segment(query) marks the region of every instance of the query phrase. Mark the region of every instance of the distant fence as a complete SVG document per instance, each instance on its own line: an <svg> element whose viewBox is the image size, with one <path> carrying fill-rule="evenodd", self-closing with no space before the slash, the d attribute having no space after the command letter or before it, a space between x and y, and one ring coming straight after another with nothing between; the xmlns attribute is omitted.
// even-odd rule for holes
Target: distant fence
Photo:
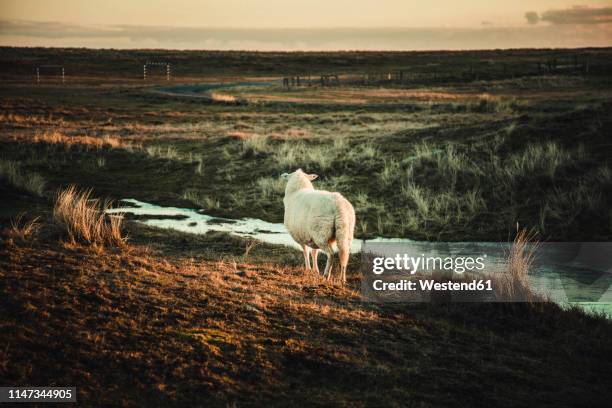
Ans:
<svg viewBox="0 0 612 408"><path fill-rule="evenodd" d="M373 86L389 84L406 85L413 83L469 82L482 80L509 79L550 74L581 75L589 74L592 68L588 55L562 59L554 58L526 63L507 63L503 62L479 63L470 63L457 66L452 66L440 64L402 69L396 69L384 71L374 71L362 73L338 74L322 74L314 76L310 74L306 75L288 76L283 78L283 87L287 88L318 85L322 87L346 85L359 86Z"/></svg>
<svg viewBox="0 0 612 408"><path fill-rule="evenodd" d="M165 72L166 80L170 82L171 76L171 64L166 62L146 62L143 66L143 80L147 80L147 76L148 72L147 67L153 67L160 66L165 67Z"/></svg>
<svg viewBox="0 0 612 408"><path fill-rule="evenodd" d="M335 74L322 74L314 77L314 80L312 75L296 76L283 77L283 87L289 88L293 87L308 86L312 86L318 84L322 86L327 86L340 85L340 79L339 75Z"/></svg>
<svg viewBox="0 0 612 408"><path fill-rule="evenodd" d="M364 68L358 73L359 66L348 64L352 72L341 73L332 71L292 73L282 78L282 83L284 88L317 86L328 87L345 85L358 86L376 86L394 84L398 85L447 83L509 79L531 76L546 75L587 75L591 76L608 75L612 67L610 61L588 52L548 57L534 55L530 57L519 56L514 60L512 56L501 58L492 55L489 59L474 57L466 57L431 59L427 62L416 59L413 65L405 61L406 67L374 68ZM143 80L164 75L166 81L171 81L177 68L169 61L149 61L142 63L142 76ZM66 68L61 64L33 65L36 84L59 79L63 85L66 80ZM71 72L79 72L79 66L70 65ZM391 64L393 60L384 60Z"/></svg>
<svg viewBox="0 0 612 408"><path fill-rule="evenodd" d="M41 80L41 74L44 76L51 76L51 73L55 73L55 76L59 76L61 79L61 83L65 85L65 69L63 65L40 65L35 67L35 76L36 84L40 86Z"/></svg>

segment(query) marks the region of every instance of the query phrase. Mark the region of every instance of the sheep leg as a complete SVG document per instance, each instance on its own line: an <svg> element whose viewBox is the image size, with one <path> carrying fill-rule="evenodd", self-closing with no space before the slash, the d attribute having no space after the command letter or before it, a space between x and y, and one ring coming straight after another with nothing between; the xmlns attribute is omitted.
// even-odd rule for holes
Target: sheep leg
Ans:
<svg viewBox="0 0 612 408"><path fill-rule="evenodd" d="M340 279L342 283L346 283L346 271L349 258L350 250L350 244L348 245L339 245L339 257L341 269L340 274Z"/></svg>
<svg viewBox="0 0 612 408"><path fill-rule="evenodd" d="M318 274L320 273L319 271L318 262L317 257L318 259L318 254L319 250L315 248L314 247L311 251L312 259L312 266L315 272Z"/></svg>
<svg viewBox="0 0 612 408"><path fill-rule="evenodd" d="M305 268L306 270L310 270L311 269L310 262L310 247L303 245L303 252L305 264Z"/></svg>
<svg viewBox="0 0 612 408"><path fill-rule="evenodd" d="M329 248L324 250L327 256L327 260L325 269L324 274L326 277L329 282L331 279L331 273L333 265L333 260L334 254L333 249Z"/></svg>
<svg viewBox="0 0 612 408"><path fill-rule="evenodd" d="M340 277L341 281L343 284L346 283L346 267L345 265L341 265Z"/></svg>

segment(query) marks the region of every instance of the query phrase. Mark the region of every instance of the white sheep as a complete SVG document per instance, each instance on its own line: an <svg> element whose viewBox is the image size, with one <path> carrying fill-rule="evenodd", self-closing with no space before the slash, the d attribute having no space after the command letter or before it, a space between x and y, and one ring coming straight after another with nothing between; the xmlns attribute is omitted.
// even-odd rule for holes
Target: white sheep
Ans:
<svg viewBox="0 0 612 408"><path fill-rule="evenodd" d="M284 224L292 237L303 249L306 270L311 268L310 255L312 251L313 269L318 272L317 258L319 249L326 253L327 259L324 275L330 281L334 252L332 246L334 242L337 244L341 268L340 277L342 282L346 282L346 269L353 237L355 222L355 214L354 209L350 202L339 193L320 190L315 190L311 181L318 177L314 174L307 174L300 169L290 173L285 173L281 177L287 180L284 199Z"/></svg>

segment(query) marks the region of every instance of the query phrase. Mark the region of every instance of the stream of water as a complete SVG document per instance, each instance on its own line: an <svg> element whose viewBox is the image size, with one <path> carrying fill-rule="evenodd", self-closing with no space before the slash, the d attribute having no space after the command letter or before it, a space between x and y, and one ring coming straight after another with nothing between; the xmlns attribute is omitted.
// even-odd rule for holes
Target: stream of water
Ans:
<svg viewBox="0 0 612 408"><path fill-rule="evenodd" d="M283 224L269 222L252 218L233 219L214 217L193 209L160 206L132 199L125 199L126 206L110 209L109 213L127 213L151 217L138 221L147 225L160 228L171 229L189 233L202 234L212 231L226 232L240 237L256 239L267 243L287 246L300 250L300 246L290 237ZM607 264L595 269L576 262L559 264L535 264L530 271L529 280L533 289L548 296L553 300L561 304L576 304L588 310L603 311L612 317L612 275ZM459 248L464 256L480 256L484 248L488 254L487 265L495 269L503 268L508 244L482 242L480 243L458 243L447 246L449 253L453 252L453 248ZM404 238L375 238L366 242L379 242L400 243L423 247L423 251L430 253L433 243L416 241ZM360 253L364 240L354 239L351 249L351 253ZM465 253L466 248L473 248L474 254Z"/></svg>

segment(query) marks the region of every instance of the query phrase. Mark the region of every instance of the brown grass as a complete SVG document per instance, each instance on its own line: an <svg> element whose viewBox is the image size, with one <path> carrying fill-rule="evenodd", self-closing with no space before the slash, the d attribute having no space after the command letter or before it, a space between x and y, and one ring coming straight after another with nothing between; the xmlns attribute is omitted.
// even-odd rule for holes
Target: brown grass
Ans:
<svg viewBox="0 0 612 408"><path fill-rule="evenodd" d="M4 124L10 124L15 127L28 128L38 126L60 126L65 124L61 117L55 117L51 114L44 115L30 114L22 114L10 112L0 113L0 122ZM3 108L10 109L10 106Z"/></svg>
<svg viewBox="0 0 612 408"><path fill-rule="evenodd" d="M367 303L358 295L359 281L352 287L326 284L320 276L295 268L269 264L251 264L239 259L209 260L199 257L207 244L193 237L188 240L196 251L186 251L183 244L167 253L133 245L130 251L98 251L89 246L69 246L41 238L31 246L0 247L0 351L0 381L9 384L63 383L77 385L78 399L83 406L298 406L309 400L315 406L400 406L409 399L419 406L453 406L453 399L472 406L544 405L558 396L558 389L567 389L562 406L605 406L611 374L604 363L610 360L610 323L575 312L564 312L552 304L467 304L431 307ZM441 391L439 383L427 380L435 377L454 385ZM469 373L466 382L457 381L456 373ZM601 371L601 378L596 382L587 374ZM507 381L507 387L498 387L500 380ZM113 392L99 393L104 386Z"/></svg>
<svg viewBox="0 0 612 408"><path fill-rule="evenodd" d="M213 92L212 91L211 96L212 100L218 102L230 102L232 103L237 101L237 99L235 96L224 94Z"/></svg>
<svg viewBox="0 0 612 408"><path fill-rule="evenodd" d="M535 296L530 287L528 279L528 274L534 261L535 253L538 247L537 232L533 230L519 229L517 228L517 232L512 245L507 254L506 261L506 273L494 277L497 297L506 301L530 301L535 300Z"/></svg>
<svg viewBox="0 0 612 408"><path fill-rule="evenodd" d="M252 132L250 132L239 130L232 130L234 131L230 131L226 132L226 136L233 139L240 140L245 141L243 140L248 140L252 138L262 137L262 135L256 134Z"/></svg>
<svg viewBox="0 0 612 408"><path fill-rule="evenodd" d="M26 243L34 238L40 227L39 216L29 220L25 219L25 213L19 213L16 218L12 220L6 232L7 237L12 240L21 243Z"/></svg>
<svg viewBox="0 0 612 408"><path fill-rule="evenodd" d="M91 199L92 189L79 190L76 186L72 185L58 193L53 212L54 218L59 224L63 226L71 241L99 245L124 246L126 239L122 232L123 220L122 215L108 215L104 212L111 207L111 201L102 202L98 199Z"/></svg>
<svg viewBox="0 0 612 408"><path fill-rule="evenodd" d="M84 135L85 136L69 136L57 131L36 134L33 140L37 143L45 143L55 145L61 145L67 147L71 147L76 145L94 149L113 148L132 148L131 144L122 140L118 137L110 136L97 137Z"/></svg>

